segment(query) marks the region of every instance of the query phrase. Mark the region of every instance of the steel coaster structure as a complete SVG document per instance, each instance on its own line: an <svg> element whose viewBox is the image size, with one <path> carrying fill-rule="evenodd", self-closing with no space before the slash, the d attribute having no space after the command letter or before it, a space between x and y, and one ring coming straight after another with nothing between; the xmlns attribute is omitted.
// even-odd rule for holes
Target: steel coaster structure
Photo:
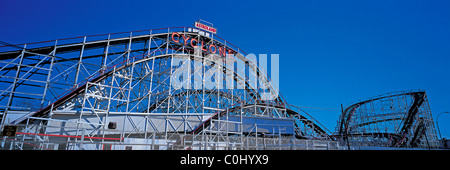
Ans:
<svg viewBox="0 0 450 170"><path fill-rule="evenodd" d="M392 147L407 148L426 148L435 149L440 147L439 142L434 125L426 93L424 90L416 90L414 91L403 91L381 95L357 102L345 108L342 113L336 127L336 137L348 142L352 146Z"/></svg>
<svg viewBox="0 0 450 170"><path fill-rule="evenodd" d="M319 148L338 149L339 145L316 120L300 109L287 104L276 87L270 82L270 78L255 59L249 58L246 53L229 42L215 35L190 27L166 28L86 36L23 44L4 44L0 49L0 86L4 88L0 92L0 109L2 130L6 126L18 126L18 131L14 137L2 136L0 148L5 149L315 149ZM276 96L267 101L267 96Z"/></svg>

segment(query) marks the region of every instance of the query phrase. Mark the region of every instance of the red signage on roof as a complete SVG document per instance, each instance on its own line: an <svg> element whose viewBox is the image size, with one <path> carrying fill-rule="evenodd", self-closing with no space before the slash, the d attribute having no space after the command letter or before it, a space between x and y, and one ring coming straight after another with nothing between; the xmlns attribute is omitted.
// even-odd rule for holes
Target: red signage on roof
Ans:
<svg viewBox="0 0 450 170"><path fill-rule="evenodd" d="M211 32L215 34L217 33L217 29L206 25L199 22L195 22L195 27L203 30Z"/></svg>

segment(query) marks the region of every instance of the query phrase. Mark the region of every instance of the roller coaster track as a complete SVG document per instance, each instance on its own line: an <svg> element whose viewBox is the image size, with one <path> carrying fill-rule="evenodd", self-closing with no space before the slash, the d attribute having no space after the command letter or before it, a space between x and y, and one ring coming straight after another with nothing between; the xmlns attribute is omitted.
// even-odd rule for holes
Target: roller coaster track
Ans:
<svg viewBox="0 0 450 170"><path fill-rule="evenodd" d="M20 73L16 63L18 59L28 59L27 65L39 68L57 63L61 70L47 68L48 72L46 86L52 89L53 96L48 97L44 96L40 107L9 123L13 125L31 123L48 125L46 121L36 121L35 117L51 119L52 111L58 110L58 116L65 120L72 120L79 116L78 122L89 121L89 114L96 115L100 119L103 114L112 113L120 113L127 116L128 113L148 115L155 113L168 116L160 119L170 119L187 124L190 129L180 130L181 124L164 133L187 134L198 134L211 125L213 121L230 112L235 112L244 107L268 107L282 111L280 115L263 115L293 119L295 137L302 139L333 139L317 120L309 119L299 111L290 108L277 88L270 84L267 73L259 67L257 61L242 55L246 53L232 44L215 35L211 37L204 36L196 32L172 30L174 28L163 28L168 32L156 33L149 30L150 34L138 35L130 32L129 36L118 38L111 38L113 34L106 34L108 39L96 38L91 41L92 36L75 37L85 41L81 42L59 43L72 38L38 43L29 43L20 50L10 51L0 51L0 58L5 65L0 69L0 73L4 75L11 71ZM204 78L206 70L217 69L221 71L220 75L230 76L236 89L206 89L204 84L202 89L176 89L168 85L171 80L172 71L183 67L173 62L175 58L183 64L187 61L197 64L202 64ZM210 45L209 52L193 46L189 46L173 39L174 32L191 37L198 42L202 41L226 49L228 54L232 54L234 61L244 65L246 71L239 70L239 64L237 69L225 66L225 58L215 58ZM79 74L80 68L75 69L74 65L79 67L86 64L97 65L84 70L86 74L72 81L70 71L76 71L76 78ZM268 92L278 92L278 97L269 101L263 101L261 93ZM200 116L187 118L190 112L197 114L210 115L209 119L204 120ZM245 114L256 117L260 116L256 110L247 109ZM31 86L40 87L34 84L20 82L13 87ZM106 118L98 122L100 126L116 118ZM182 120L177 120L170 114L179 115L185 114ZM85 106L85 103L92 101L97 106L98 110L92 106ZM270 89L253 89L259 83L259 87L267 87ZM248 77L253 72L256 80ZM121 89L126 89L128 94L114 91L125 91ZM102 59L100 63L88 63ZM196 74L194 64L194 71L187 74ZM152 62L160 64L153 67ZM111 94L120 94L119 98ZM200 113L196 111L204 106ZM153 80L153 74L158 78ZM185 78L183 74L183 83L185 83ZM219 110L216 114L212 110ZM158 128L152 129L160 132ZM4 116L9 111L6 109Z"/></svg>
<svg viewBox="0 0 450 170"><path fill-rule="evenodd" d="M418 92L412 94L414 98L414 101L412 105L408 111L407 116L404 121L403 127L401 129L402 133L408 133L408 132L410 129L418 111L423 102L424 102L425 92Z"/></svg>
<svg viewBox="0 0 450 170"><path fill-rule="evenodd" d="M80 83L76 86L72 87L67 94L61 97L54 102L41 109L40 110L26 115L12 122L12 124L25 123L26 118L31 117L46 117L52 110L61 106L65 103L84 93L88 88L89 90L88 84L94 84L99 83L114 74L114 72L119 71L132 65L152 59L172 56L178 54L170 54L148 57L151 54L141 54L143 55L135 56L120 63L102 70L97 71L97 74L93 75ZM125 44L130 40L127 38L121 38L123 39L107 40L101 40L97 41L73 44L68 44L57 47L59 53L63 53L81 49L84 48L84 50L102 47L107 45L120 44ZM48 47L43 47L28 49L23 49L25 52L23 58L28 55L43 54L48 54L57 48L53 46L46 46ZM251 91L250 85L246 78L242 77L237 73L228 69L227 67L223 66L223 73L232 72L235 82L238 79L244 80L247 91ZM22 50L19 51L0 52L0 57L2 60L9 59L22 53ZM149 35L145 35L141 36L132 37L134 42L145 41ZM57 58L56 62L60 62L73 60L77 60L79 58L73 58L69 59L56 56L51 56ZM163 38L171 33L162 33L160 34L154 34L150 37L157 38L155 37ZM183 47L178 44L174 43L168 49L179 50ZM161 49L154 47L156 48L151 48L152 52L161 51L167 49ZM244 61L249 61L239 54L235 56ZM89 56L85 56L84 59L98 57L104 54L99 55ZM249 93L250 96L259 95L258 93ZM184 49L193 53L195 49ZM42 65L50 63L48 61L40 63ZM261 74L259 69L255 70L258 75ZM195 33L187 32L183 33L195 35ZM130 62L133 59L138 61ZM281 97L276 101L281 101ZM204 39L208 37L200 37ZM192 57L197 61L196 57ZM143 58L139 60L136 58ZM228 45L231 45L228 41ZM130 52L136 52L135 50ZM220 39L220 37L215 37ZM19 84L15 86L21 85Z"/></svg>
<svg viewBox="0 0 450 170"><path fill-rule="evenodd" d="M216 112L216 113L206 120L194 130L191 133L191 135L195 134L199 134L203 129L208 128L211 124L212 120L217 120L228 113L247 107L252 106L268 106L266 105L261 103L261 104L254 105L254 104L250 105L238 106L232 107L227 110L221 111ZM326 137L329 139L332 139L323 129L312 121L308 119L304 116L286 107L286 111L289 116L289 117L293 117L298 116L299 118L298 120L314 130L317 133L321 136ZM284 107L274 105L273 107L281 109L284 109ZM297 139L298 138L305 138L300 134L296 134ZM294 126L298 127L299 125L295 123L294 122Z"/></svg>
<svg viewBox="0 0 450 170"><path fill-rule="evenodd" d="M49 114L52 108L57 108L62 105L71 100L77 96L84 93L89 87L85 87L90 83L94 84L99 83L109 77L115 72L131 66L138 63L157 58L160 58L172 56L175 54L169 54L167 55L162 55L151 57L146 57L146 55L134 56L137 57L144 57L139 60L132 63L124 64L128 62L125 61L114 66L108 68L109 71L101 71L98 76L89 80L89 79L83 84L66 95L62 97L53 103L42 109L38 111L24 116L10 123L12 124L25 123L26 118L31 117L43 117ZM174 94L174 97L184 95L184 93L180 93L178 94ZM157 104L153 104L150 108L151 110L155 108ZM223 96L230 95L222 92L218 92ZM246 86L249 87L249 82L245 81ZM226 73L226 67L223 67L223 72ZM234 73L236 78L241 78L235 73ZM116 66L120 64L124 65L118 67ZM199 90L193 90L195 91L190 91L191 93ZM253 93L249 94L253 96ZM207 92L211 90L206 90ZM249 88L246 90L250 90Z"/></svg>
<svg viewBox="0 0 450 170"><path fill-rule="evenodd" d="M115 66L114 65L112 70L110 67L109 71L104 72L104 73L99 75L91 80L88 80L83 84L77 88L73 90L66 95L57 100L53 103L42 109L38 111L24 116L10 123L13 124L26 123L25 120L29 117L42 117L46 116L50 113L52 108L56 108L62 105L71 100L77 96L84 93L89 87L85 87L90 83L98 83L110 76L115 72L130 66L134 64L148 60L150 58L145 58L133 63L125 64L119 67L115 68Z"/></svg>
<svg viewBox="0 0 450 170"><path fill-rule="evenodd" d="M333 136L343 138L360 136L368 137L370 136L375 137L392 138L395 142L391 143L392 146L401 147L406 146L407 139L409 138L408 144L413 147L417 146L421 138L425 132L426 127L423 120L417 116L419 109L423 104L426 99L426 93L423 91L414 91L412 92L398 93L376 97L371 99L362 101L351 105L344 110L339 124L338 125L338 134ZM400 97L402 96L411 96L413 100L410 105L408 110L400 117L389 117L389 114L385 115L378 115L381 117L374 120L375 119L369 119L364 122L354 123L350 125L353 121L353 117L359 107L370 103L376 101L396 97ZM354 129L356 129L374 124L378 124L384 122L389 122L392 121L402 121L401 127L397 128L397 132L368 132L366 133L350 132ZM413 133L409 133L413 128L413 124L418 121L418 125L414 125L415 129Z"/></svg>

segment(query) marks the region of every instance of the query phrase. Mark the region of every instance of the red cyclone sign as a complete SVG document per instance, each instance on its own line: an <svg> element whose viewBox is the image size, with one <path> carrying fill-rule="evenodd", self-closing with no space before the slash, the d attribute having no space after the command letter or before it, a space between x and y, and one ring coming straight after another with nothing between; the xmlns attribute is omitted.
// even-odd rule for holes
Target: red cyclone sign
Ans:
<svg viewBox="0 0 450 170"><path fill-rule="evenodd" d="M223 57L227 57L228 54L232 55L237 53L237 52L225 46L217 44L217 45L213 43L207 44L204 41L193 38L188 35L183 34L185 33L172 32L171 37L172 41L176 43L180 43L185 45L183 46L189 46L189 45L193 48L201 47L202 52L205 52L213 54L218 54Z"/></svg>

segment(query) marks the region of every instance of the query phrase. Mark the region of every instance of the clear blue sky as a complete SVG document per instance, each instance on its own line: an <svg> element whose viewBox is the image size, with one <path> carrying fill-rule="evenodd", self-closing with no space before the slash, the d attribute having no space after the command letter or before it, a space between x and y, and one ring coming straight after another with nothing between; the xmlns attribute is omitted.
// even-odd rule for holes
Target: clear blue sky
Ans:
<svg viewBox="0 0 450 170"><path fill-rule="evenodd" d="M70 2L58 0L25 0L21 1L3 0L0 3L0 40L12 43L23 43L87 35L128 31L176 26L192 26L194 21L200 18L212 22L218 30L218 35L226 39L249 53L280 54L280 81L281 91L288 103L302 106L326 108L339 108L341 104L348 105L358 100L394 91L424 88L427 92L434 119L438 113L450 110L450 1L424 1L410 0L402 1L378 0L361 2L357 1L253 1L247 2L241 1L151 1L79 0ZM308 111L333 132L340 110L323 110L309 109ZM439 121L443 137L450 138L450 114L442 114Z"/></svg>

